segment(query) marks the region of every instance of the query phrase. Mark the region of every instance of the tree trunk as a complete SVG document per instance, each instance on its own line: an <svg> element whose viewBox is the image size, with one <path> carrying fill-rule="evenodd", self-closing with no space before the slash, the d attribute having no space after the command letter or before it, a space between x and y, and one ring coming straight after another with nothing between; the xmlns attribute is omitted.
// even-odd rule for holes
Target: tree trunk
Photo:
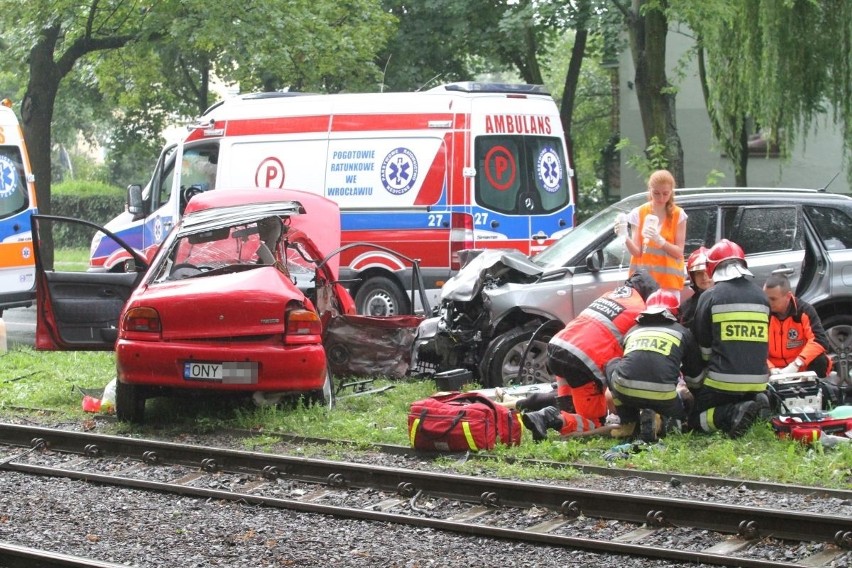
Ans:
<svg viewBox="0 0 852 568"><path fill-rule="evenodd" d="M588 36L588 29L580 26L583 20L578 20L578 26L563 89L563 95L560 108L560 118L565 135L569 162L574 165L572 127L573 113L581 68L585 53ZM573 191L573 199L575 206L579 205L579 180L576 173L578 169L574 166L572 179Z"/></svg>
<svg viewBox="0 0 852 568"><path fill-rule="evenodd" d="M747 170L749 157L748 136L747 121L745 116L741 116L738 121L738 132L739 158L734 162L735 178L735 183L737 187L747 187Z"/></svg>
<svg viewBox="0 0 852 568"><path fill-rule="evenodd" d="M29 79L21 110L22 129L27 146L35 181L39 213L51 214L51 160L52 120L55 102L60 83L82 56L95 51L122 47L133 38L129 35L120 35L93 39L89 34L93 30L87 29L87 34L72 41L58 58L53 59L60 38L66 43L65 31L58 22L41 29L29 55ZM43 266L47 269L52 269L54 264L54 244L52 234L48 231L40 236L39 248ZM90 7L90 22L98 8L98 3L94 2Z"/></svg>
<svg viewBox="0 0 852 568"><path fill-rule="evenodd" d="M51 150L52 120L54 105L62 75L53 59L53 52L61 30L57 25L44 29L30 52L30 72L27 90L22 102L22 128L29 153L32 168L35 179L36 191L39 213L51 214ZM47 230L47 234L40 235L41 241L39 249L42 253L42 263L46 269L53 269L53 240L51 232Z"/></svg>
<svg viewBox="0 0 852 568"><path fill-rule="evenodd" d="M632 6L627 15L628 32L635 69L635 87L647 148L655 137L666 146L666 154L669 170L673 173L678 187L685 187L683 152L676 124L675 96L667 79L666 70L666 53L667 19L664 10L666 6L665 1L660 8L647 9L648 0L633 0Z"/></svg>

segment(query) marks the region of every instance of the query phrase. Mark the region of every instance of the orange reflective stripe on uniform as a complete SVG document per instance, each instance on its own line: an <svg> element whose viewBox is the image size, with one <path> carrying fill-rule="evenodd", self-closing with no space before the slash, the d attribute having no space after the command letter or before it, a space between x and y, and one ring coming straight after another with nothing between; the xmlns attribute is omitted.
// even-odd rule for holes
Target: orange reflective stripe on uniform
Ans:
<svg viewBox="0 0 852 568"><path fill-rule="evenodd" d="M563 426L560 431L560 435L568 435L574 433L582 433L590 431L596 428L597 426L594 421L583 417L579 414L574 413L570 413L563 411L561 414L563 422Z"/></svg>

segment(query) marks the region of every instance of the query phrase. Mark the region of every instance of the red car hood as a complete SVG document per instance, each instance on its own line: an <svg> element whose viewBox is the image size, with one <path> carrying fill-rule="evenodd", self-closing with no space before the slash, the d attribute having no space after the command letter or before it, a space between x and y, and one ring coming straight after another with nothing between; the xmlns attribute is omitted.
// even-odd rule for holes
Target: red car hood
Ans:
<svg viewBox="0 0 852 568"><path fill-rule="evenodd" d="M273 266L265 266L238 273L191 278L175 282L155 284L137 289L130 298L125 309L136 307L148 307L156 309L161 319L163 340L186 339L205 339L274 334L284 332L284 310L290 300L304 301L305 296L290 280L287 276Z"/></svg>

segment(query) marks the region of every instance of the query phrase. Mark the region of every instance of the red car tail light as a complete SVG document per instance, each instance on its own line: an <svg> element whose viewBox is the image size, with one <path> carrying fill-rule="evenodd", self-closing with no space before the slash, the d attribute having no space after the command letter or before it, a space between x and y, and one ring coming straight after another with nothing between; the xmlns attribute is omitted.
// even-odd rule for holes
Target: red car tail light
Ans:
<svg viewBox="0 0 852 568"><path fill-rule="evenodd" d="M463 213L452 213L451 218L450 246L451 260L451 270L459 270L460 266L459 251L469 249L474 247L474 242L473 219L472 215Z"/></svg>
<svg viewBox="0 0 852 568"><path fill-rule="evenodd" d="M125 314L122 324L122 332L133 335L142 334L160 334L162 329L159 313L154 308L140 307L129 309Z"/></svg>
<svg viewBox="0 0 852 568"><path fill-rule="evenodd" d="M295 309L287 312L286 317L286 325L284 342L287 344L299 344L320 343L322 334L322 326L320 318L314 311L303 309Z"/></svg>

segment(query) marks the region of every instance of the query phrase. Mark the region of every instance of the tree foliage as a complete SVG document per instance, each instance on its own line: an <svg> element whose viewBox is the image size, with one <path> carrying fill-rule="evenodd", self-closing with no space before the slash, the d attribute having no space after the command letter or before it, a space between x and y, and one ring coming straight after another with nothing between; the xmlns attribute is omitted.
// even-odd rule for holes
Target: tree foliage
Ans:
<svg viewBox="0 0 852 568"><path fill-rule="evenodd" d="M225 81L239 81L250 87L309 89L333 92L349 87L378 89L379 71L373 63L376 50L381 48L393 25L393 16L382 11L376 0L299 0L285 4L274 0L257 0L248 4L222 3L212 10L209 3L198 0L163 0L153 3L134 0L15 0L4 3L0 41L7 47L7 58L28 66L26 90L20 108L23 130L29 148L41 211L50 213L51 162L50 153L60 85L73 79L82 87L96 86L96 91L128 105L122 131L129 137L137 133L152 141L145 128L156 128L169 118L186 112L190 116L204 110L210 103L210 79L215 70ZM135 49L121 49L121 58L109 53L128 46ZM73 127L73 118L63 122L69 128ZM45 250L50 257L49 235Z"/></svg>
<svg viewBox="0 0 852 568"><path fill-rule="evenodd" d="M381 70L381 91L418 91L443 83L468 80L472 77L479 55L475 40L495 18L493 2L479 2L479 15L469 0L432 0L428 2L404 0L383 0L382 6L398 20L398 26L396 32L376 58L376 64Z"/></svg>
<svg viewBox="0 0 852 568"><path fill-rule="evenodd" d="M820 119L827 119L842 126L847 157L852 157L852 17L852 4L845 0L717 0L701 9L686 4L681 14L697 35L703 83L707 107L714 125L714 134L734 161L738 184L747 185L748 137L759 129L786 154L796 141L816 125Z"/></svg>

